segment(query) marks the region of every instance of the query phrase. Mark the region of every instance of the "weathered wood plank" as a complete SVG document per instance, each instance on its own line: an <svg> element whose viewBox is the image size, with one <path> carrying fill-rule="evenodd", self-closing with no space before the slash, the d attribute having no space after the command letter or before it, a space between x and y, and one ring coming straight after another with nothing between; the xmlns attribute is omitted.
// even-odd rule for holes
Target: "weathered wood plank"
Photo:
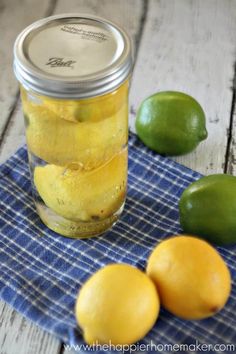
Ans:
<svg viewBox="0 0 236 354"><path fill-rule="evenodd" d="M25 135L21 106L19 99L18 99L17 103L11 116L8 126L2 139L2 143L0 146L0 163L2 163L9 157L21 146L25 143Z"/></svg>
<svg viewBox="0 0 236 354"><path fill-rule="evenodd" d="M234 0L216 1L209 0L205 1L197 0L193 1L183 0L158 1L150 0L148 8L147 19L134 72L131 94L131 126L134 130L134 119L139 105L143 99L157 91L168 90L179 90L190 94L200 102L206 114L209 136L207 140L199 146L195 152L175 159L179 162L205 174L220 172L224 169L227 140L227 131L229 127L232 96L231 86L233 76L236 44L235 40L236 26L236 4Z"/></svg>
<svg viewBox="0 0 236 354"><path fill-rule="evenodd" d="M0 304L0 325L1 329L0 334L0 354L45 354L43 353L52 354L60 354L61 344L59 340L53 336L47 333L37 326L26 319L1 301Z"/></svg>
<svg viewBox="0 0 236 354"><path fill-rule="evenodd" d="M234 108L234 113L232 119L233 119L232 124L231 139L229 149L229 153L227 166L227 170L226 172L235 176L236 176L236 102Z"/></svg>
<svg viewBox="0 0 236 354"><path fill-rule="evenodd" d="M22 1L6 0L1 0L0 5L0 32L1 36L0 57L0 66L1 70L0 81L0 110L1 114L0 125L0 142L9 116L13 108L17 98L18 86L12 70L13 52L13 46L15 39L19 32L32 22L44 16L50 8L49 4L49 0L34 1L26 0Z"/></svg>
<svg viewBox="0 0 236 354"><path fill-rule="evenodd" d="M59 0L55 9L55 13L63 13L68 12L77 13L75 12L94 14L112 20L125 28L132 37L134 45L137 43L139 31L139 26L141 19L144 6L143 0L129 0L128 2L124 0L100 0L99 2L96 0L69 0L67 1ZM0 148L0 163L4 162L9 157L25 142L23 121L21 111L20 104L18 101L18 104L14 111L8 128L3 138Z"/></svg>

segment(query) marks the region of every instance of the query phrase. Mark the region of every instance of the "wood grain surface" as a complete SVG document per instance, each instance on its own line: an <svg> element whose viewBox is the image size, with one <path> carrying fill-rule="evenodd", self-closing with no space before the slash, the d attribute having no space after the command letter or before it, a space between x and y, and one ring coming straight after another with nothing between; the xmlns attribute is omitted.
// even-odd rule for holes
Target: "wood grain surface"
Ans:
<svg viewBox="0 0 236 354"><path fill-rule="evenodd" d="M47 354L59 354L61 349L61 344L60 340L51 335L29 321L15 311L10 308L12 307L1 302L0 305L0 325L1 329L0 334L0 354L32 354L36 353Z"/></svg>
<svg viewBox="0 0 236 354"><path fill-rule="evenodd" d="M179 1L149 0L146 23L134 72L131 94L131 125L133 130L136 113L141 100L157 91L172 90L182 91L191 95L199 101L206 114L209 137L194 152L185 156L176 158L177 161L204 174L223 172L225 164L225 157L229 134L229 130L232 101L232 80L234 74L236 19L236 4L234 0L216 1L205 1L197 0L193 1L183 0Z"/></svg>

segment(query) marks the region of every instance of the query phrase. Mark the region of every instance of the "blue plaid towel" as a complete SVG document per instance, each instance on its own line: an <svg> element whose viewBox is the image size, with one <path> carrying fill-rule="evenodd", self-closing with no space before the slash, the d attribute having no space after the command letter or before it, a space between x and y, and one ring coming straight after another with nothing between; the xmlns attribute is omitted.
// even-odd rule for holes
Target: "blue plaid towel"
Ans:
<svg viewBox="0 0 236 354"><path fill-rule="evenodd" d="M128 196L124 211L119 222L108 232L102 236L83 240L68 239L58 235L42 224L36 213L31 194L30 178L27 163L27 153L24 146L0 168L0 297L25 316L49 332L59 337L63 342L75 345L83 344L83 339L75 321L74 306L78 290L93 272L110 263L123 262L134 265L141 269L145 268L147 258L155 245L166 236L181 232L178 217L178 200L184 189L193 181L199 178L199 174L166 158L161 157L147 149L132 135L129 141L129 181ZM236 343L236 288L234 284L228 305L218 314L210 319L199 321L183 321L162 309L157 323L141 343L146 344L150 343L164 345L203 343L209 344ZM236 275L235 254L236 248L218 248L227 263L235 280ZM163 347L159 352L171 352Z"/></svg>

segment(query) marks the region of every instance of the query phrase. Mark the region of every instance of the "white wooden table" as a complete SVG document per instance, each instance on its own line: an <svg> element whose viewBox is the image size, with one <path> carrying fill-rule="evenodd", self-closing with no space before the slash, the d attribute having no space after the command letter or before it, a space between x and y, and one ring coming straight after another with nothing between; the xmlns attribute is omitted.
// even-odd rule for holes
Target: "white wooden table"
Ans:
<svg viewBox="0 0 236 354"><path fill-rule="evenodd" d="M12 71L12 48L16 35L26 26L38 19L55 13L76 12L95 14L112 20L123 26L130 34L134 41L136 61L132 83L130 101L130 125L133 130L135 116L139 103L147 96L161 90L181 90L193 96L201 103L206 114L209 137L192 153L175 160L204 174L219 173L230 173L236 175L236 128L235 103L236 13L236 0L72 0L0 0L0 110L1 114L0 125L0 161L3 162L25 142L18 87ZM58 339L45 332L0 301L0 354L69 354Z"/></svg>

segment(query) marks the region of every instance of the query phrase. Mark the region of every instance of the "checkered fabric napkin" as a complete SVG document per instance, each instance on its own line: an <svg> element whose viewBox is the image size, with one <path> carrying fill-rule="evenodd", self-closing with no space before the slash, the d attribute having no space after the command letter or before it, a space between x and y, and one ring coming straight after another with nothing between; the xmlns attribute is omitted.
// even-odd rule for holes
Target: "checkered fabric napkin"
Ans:
<svg viewBox="0 0 236 354"><path fill-rule="evenodd" d="M199 178L199 174L166 158L160 156L150 151L132 135L129 141L129 184L127 201L121 218L113 228L102 236L83 240L70 239L58 235L42 224L36 213L31 194L30 178L27 163L27 154L24 146L0 168L0 297L25 316L49 332L54 334L66 343L75 344L83 343L82 337L76 325L74 314L74 304L78 290L90 275L101 267L114 262L126 262L144 270L147 258L155 245L166 236L181 232L178 217L178 200L184 189L193 181ZM162 309L157 323L147 336L141 342L145 344L151 343L168 344L183 343L188 344L196 342L209 344L222 343L236 343L236 287L233 286L231 297L226 307L217 315L207 320L191 322L178 319ZM230 268L234 280L236 275L235 254L236 248L218 248Z"/></svg>

